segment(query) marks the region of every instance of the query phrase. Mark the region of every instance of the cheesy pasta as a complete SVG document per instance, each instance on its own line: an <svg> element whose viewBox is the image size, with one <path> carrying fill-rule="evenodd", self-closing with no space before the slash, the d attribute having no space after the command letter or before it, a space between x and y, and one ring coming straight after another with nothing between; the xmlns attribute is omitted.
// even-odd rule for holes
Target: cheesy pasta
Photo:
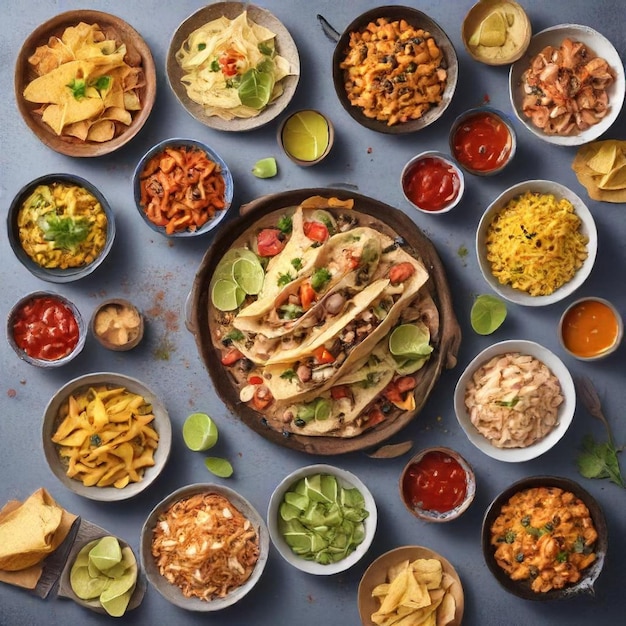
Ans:
<svg viewBox="0 0 626 626"><path fill-rule="evenodd" d="M538 593L545 593L553 589L559 589L580 580L583 570L591 565L596 559L594 548L598 535L587 506L574 494L557 487L536 487L521 491L512 496L502 508L500 513L491 526L490 543L495 549L494 557L497 563L512 580L531 580L531 589Z"/></svg>
<svg viewBox="0 0 626 626"><path fill-rule="evenodd" d="M385 18L370 22L363 32L351 32L347 55L340 66L345 72L345 88L351 105L360 107L366 117L386 122L388 126L420 118L430 109L441 102L447 79L444 57L436 41L429 32L411 25L404 20L390 22Z"/></svg>
<svg viewBox="0 0 626 626"><path fill-rule="evenodd" d="M528 293L532 296L549 295L571 280L588 255L587 248L588 239L581 231L581 221L570 202L564 198L557 200L554 195L528 192L509 201L499 212L489 225L486 236L487 259L491 264L491 271L500 283Z"/></svg>

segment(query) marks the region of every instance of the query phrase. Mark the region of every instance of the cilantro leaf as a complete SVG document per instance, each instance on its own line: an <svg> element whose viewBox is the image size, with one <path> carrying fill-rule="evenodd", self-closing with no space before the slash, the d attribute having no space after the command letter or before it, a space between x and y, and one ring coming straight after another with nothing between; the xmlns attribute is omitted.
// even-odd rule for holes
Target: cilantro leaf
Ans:
<svg viewBox="0 0 626 626"><path fill-rule="evenodd" d="M626 488L626 485L621 475L617 455L617 451L611 442L596 442L592 435L587 435L583 440L582 451L577 458L577 466L579 471L583 477L591 479L598 479L607 478L622 488Z"/></svg>

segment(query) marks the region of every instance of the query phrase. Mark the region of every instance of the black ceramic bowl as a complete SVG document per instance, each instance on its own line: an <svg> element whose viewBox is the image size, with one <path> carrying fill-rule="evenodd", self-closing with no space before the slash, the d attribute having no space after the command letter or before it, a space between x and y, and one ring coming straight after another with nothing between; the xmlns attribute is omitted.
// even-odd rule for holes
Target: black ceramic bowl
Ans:
<svg viewBox="0 0 626 626"><path fill-rule="evenodd" d="M559 600L570 598L582 593L593 593L593 586L603 567L608 545L608 535L606 521L602 510L596 500L575 481L563 477L549 476L534 476L525 478L509 486L496 497L486 511L482 527L482 549L486 564L500 585L509 592L523 599L536 601ZM501 511L502 506L515 494L521 491L536 487L557 487L572 493L586 505L589 511L598 535L594 549L597 558L590 566L583 570L580 580L561 589L553 589L544 593L532 591L529 580L512 580L508 575L497 563L494 556L494 549L490 542L491 527Z"/></svg>
<svg viewBox="0 0 626 626"><path fill-rule="evenodd" d="M334 86L340 102L346 111L361 125L378 132L392 134L405 134L419 131L439 119L450 104L456 88L458 76L458 60L454 46L444 30L431 18L421 11L405 6L382 6L370 10L355 18L347 27L337 42L332 61ZM346 57L351 33L363 31L370 22L374 22L379 18L386 18L390 21L404 20L416 28L422 28L432 35L443 54L447 75L447 79L441 102L431 108L418 119L396 124L390 126L385 122L367 117L360 107L352 105L345 88L344 71L340 66Z"/></svg>
<svg viewBox="0 0 626 626"><path fill-rule="evenodd" d="M116 229L113 210L107 200L97 187L90 182L76 175L67 173L53 173L38 177L21 188L14 198L9 208L7 216L7 225L9 242L18 260L36 277L49 282L58 283L67 283L81 279L92 273L105 259L110 251L114 241ZM84 188L99 202L106 216L107 221L106 232L106 241L103 248L93 261L76 267L60 268L47 268L40 265L27 254L20 241L18 221L18 215L23 204L39 185L51 185L56 184L73 185Z"/></svg>

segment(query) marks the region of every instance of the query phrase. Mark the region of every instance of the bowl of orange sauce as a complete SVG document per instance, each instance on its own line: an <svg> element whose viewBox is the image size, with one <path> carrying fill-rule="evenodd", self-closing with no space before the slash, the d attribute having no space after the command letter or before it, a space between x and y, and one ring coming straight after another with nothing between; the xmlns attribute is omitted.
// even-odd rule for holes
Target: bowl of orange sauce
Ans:
<svg viewBox="0 0 626 626"><path fill-rule="evenodd" d="M402 170L401 179L402 190L407 201L415 208L423 213L434 214L446 213L456 206L460 201L464 193L465 186L463 173L459 166L448 156L438 151L426 151L415 156L408 161Z"/></svg>
<svg viewBox="0 0 626 626"><path fill-rule="evenodd" d="M516 133L511 123L503 113L491 107L477 107L469 110L457 117L451 128L449 138L450 149L453 157L466 171L474 175L487 176L496 174L503 170L511 161L516 151Z"/></svg>
<svg viewBox="0 0 626 626"><path fill-rule="evenodd" d="M433 447L422 450L411 458L405 466L400 477L399 484L401 498L407 510L419 519L431 522L446 522L456 519L468 509L474 498L476 486L475 475L472 468L458 452L446 447Z"/></svg>
<svg viewBox="0 0 626 626"><path fill-rule="evenodd" d="M620 345L623 335L623 320L616 308L608 301L599 297L587 297L574 301L564 312L559 323L559 336L562 347L572 356L580 360L589 361L597 360L612 354Z"/></svg>

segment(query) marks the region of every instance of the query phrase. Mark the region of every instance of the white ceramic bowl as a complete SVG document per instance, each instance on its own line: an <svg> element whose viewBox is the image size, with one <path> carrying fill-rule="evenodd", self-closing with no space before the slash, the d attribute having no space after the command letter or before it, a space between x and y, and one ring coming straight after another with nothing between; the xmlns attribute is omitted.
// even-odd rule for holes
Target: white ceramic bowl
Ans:
<svg viewBox="0 0 626 626"><path fill-rule="evenodd" d="M68 382L56 392L48 403L43 415L42 437L44 453L50 469L63 485L77 494L89 499L109 502L128 499L140 493L154 482L164 467L169 457L172 439L171 424L166 408L156 394L142 382L125 375L108 372L101 372L81 376ZM154 454L155 465L146 468L142 480L129 483L125 488L86 486L80 481L66 475L67 466L59 459L58 446L52 442L52 437L58 425L58 415L61 407L72 393L98 385L108 385L112 387L124 387L129 391L140 395L151 404L155 416L151 426L159 435L159 442Z"/></svg>
<svg viewBox="0 0 626 626"><path fill-rule="evenodd" d="M269 539L268 532L262 517L248 500L230 488L215 484L199 484L185 486L173 492L156 505L150 513L142 528L140 544L141 563L149 583L167 600L178 607L191 611L202 612L211 612L223 609L236 603L249 593L259 580L266 564L269 553ZM185 597L180 589L161 575L151 551L153 529L156 525L160 516L172 505L180 500L202 493L211 493L220 495L230 501L252 524L256 528L259 539L259 557L251 575L244 584L233 590L224 597L206 601L196 597Z"/></svg>
<svg viewBox="0 0 626 626"><path fill-rule="evenodd" d="M552 448L565 434L573 419L576 405L576 394L573 380L569 371L562 361L552 352L538 343L525 340L507 340L493 345L480 352L469 364L459 379L454 392L454 407L457 419L471 443L488 456L498 460L512 463L528 461L543 454ZM493 357L511 352L517 352L534 357L544 363L559 380L564 401L558 408L558 424L544 438L525 448L497 448L472 425L464 400L467 386L476 370Z"/></svg>
<svg viewBox="0 0 626 626"><path fill-rule="evenodd" d="M553 304L569 296L583 284L591 272L595 261L597 250L597 231L593 217L586 205L578 196L566 187L556 182L544 180L529 180L514 185L499 195L488 207L481 218L477 229L476 240L476 252L480 268L484 278L492 289L502 297L514 303L526 306L543 306ZM581 232L588 237L587 250L587 257L572 279L551 294L543 296L533 296L523 291L500 283L491 271L491 265L487 258L487 254L485 242L488 228L491 222L498 212L512 199L522 195L527 192L534 192L542 194L553 194L557 200L564 198L570 201L574 207L576 213L582 222Z"/></svg>
<svg viewBox="0 0 626 626"><path fill-rule="evenodd" d="M545 29L533 36L524 55L511 66L509 77L509 88L511 105L517 117L529 131L542 140L556 145L567 146L582 145L598 138L609 129L616 120L624 103L625 87L624 67L619 54L611 42L601 34L588 26L573 24L560 24ZM586 130L571 136L548 135L534 125L522 112L523 89L521 83L521 76L528 68L533 57L549 44L558 48L566 37L584 44L596 55L606 60L615 73L615 80L608 90L610 111L603 119Z"/></svg>
<svg viewBox="0 0 626 626"><path fill-rule="evenodd" d="M367 552L373 540L377 525L377 508L372 494L362 481L352 473L334 466L323 464L317 464L303 467L287 475L276 487L270 499L267 515L267 523L272 542L283 558L292 565L303 572L316 575L331 575L347 570L358 562ZM307 560L294 553L283 537L278 525L280 506L286 493L301 479L316 474L329 474L335 476L340 486L350 488L356 487L362 495L365 501L365 507L370 515L364 520L365 532L365 537L355 550L342 560L326 565Z"/></svg>

